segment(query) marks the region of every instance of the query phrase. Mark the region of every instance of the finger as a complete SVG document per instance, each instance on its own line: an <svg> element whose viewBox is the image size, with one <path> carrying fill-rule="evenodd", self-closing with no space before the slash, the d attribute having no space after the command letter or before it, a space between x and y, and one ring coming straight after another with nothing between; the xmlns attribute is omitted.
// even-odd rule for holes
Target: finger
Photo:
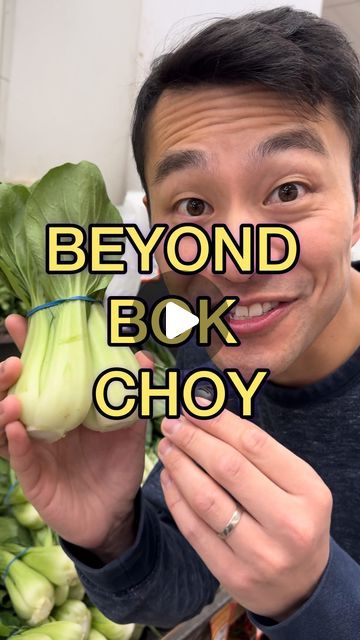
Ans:
<svg viewBox="0 0 360 640"><path fill-rule="evenodd" d="M147 368L154 369L154 361L151 352L143 350L145 351L142 351L136 352L135 356L137 357L138 363L141 368Z"/></svg>
<svg viewBox="0 0 360 640"><path fill-rule="evenodd" d="M11 314L6 318L5 323L6 328L20 352L23 350L27 332L27 320L23 317L17 314Z"/></svg>
<svg viewBox="0 0 360 640"><path fill-rule="evenodd" d="M221 414L213 418L204 420L192 416L184 411L186 420L222 441L227 443L240 452L272 481L287 492L296 495L303 495L313 488L315 479L320 480L313 468L307 463L278 442L254 423L239 417L225 409ZM202 402L202 398L197 398L198 405Z"/></svg>
<svg viewBox="0 0 360 640"><path fill-rule="evenodd" d="M205 520L216 530L221 530L225 525L224 520L228 514L234 512L234 504L238 503L248 512L249 516L267 530L272 531L278 528L279 518L285 517L290 507L290 497L273 483L240 454L226 445L206 434L199 438L201 431L193 427L195 432L192 436L186 435L185 439L189 438L190 446L178 448L172 439L170 448L165 449L166 440L159 445L159 456L168 469L182 493L188 500L196 512L200 515L200 510L209 509L209 516L212 520ZM219 504L224 504L226 513L219 508ZM198 493L199 484L203 489L204 493ZM189 453L188 449L195 448L195 453ZM199 505L194 502L196 495ZM203 470L207 471L209 475L205 474ZM188 432L188 426L184 430Z"/></svg>
<svg viewBox="0 0 360 640"><path fill-rule="evenodd" d="M23 424L18 420L7 425L5 429L8 442L8 447L11 466L15 472L21 485L28 496L37 484L40 471L40 466L36 457L34 444L29 437Z"/></svg>
<svg viewBox="0 0 360 640"><path fill-rule="evenodd" d="M0 400L2 400L6 395L9 388L14 384L15 384L20 375L21 371L21 362L19 358L15 356L11 356L4 361L0 363Z"/></svg>
<svg viewBox="0 0 360 640"><path fill-rule="evenodd" d="M0 402L0 432L2 432L4 427L8 424L19 419L21 414L21 405L17 397L13 395L10 395Z"/></svg>
<svg viewBox="0 0 360 640"><path fill-rule="evenodd" d="M221 540L215 532L193 511L180 492L169 474L163 471L160 476L164 497L167 505L180 531L196 551L213 574L218 579L220 583L225 582L230 568L234 571L237 565L237 559L231 548Z"/></svg>
<svg viewBox="0 0 360 640"><path fill-rule="evenodd" d="M192 509L216 532L222 531L234 511L236 504L233 498L226 492L211 478L207 475L187 456L175 446L173 446L166 438L159 443L158 450L159 457L177 485L186 501L190 504Z"/></svg>

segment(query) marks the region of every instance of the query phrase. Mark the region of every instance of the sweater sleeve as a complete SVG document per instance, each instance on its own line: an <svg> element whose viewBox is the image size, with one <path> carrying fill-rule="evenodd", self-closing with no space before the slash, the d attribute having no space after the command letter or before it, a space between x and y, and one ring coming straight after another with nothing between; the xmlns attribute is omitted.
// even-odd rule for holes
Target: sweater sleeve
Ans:
<svg viewBox="0 0 360 640"><path fill-rule="evenodd" d="M250 613L249 617L256 626L263 631L270 640L303 640L307 638L316 638L316 640L328 640L340 638L344 640L352 640L359 636L360 606L360 567L332 538L329 561L325 571L316 589L310 598L289 618L279 623L267 618Z"/></svg>
<svg viewBox="0 0 360 640"><path fill-rule="evenodd" d="M213 600L218 584L198 555L178 530L165 503L159 477L163 465L158 463L139 492L136 501L137 534L133 546L118 558L104 565L96 556L86 550L61 539L60 543L65 551L75 563L80 578L92 602L109 618L120 623L138 623L154 625L166 629L194 616L207 604Z"/></svg>

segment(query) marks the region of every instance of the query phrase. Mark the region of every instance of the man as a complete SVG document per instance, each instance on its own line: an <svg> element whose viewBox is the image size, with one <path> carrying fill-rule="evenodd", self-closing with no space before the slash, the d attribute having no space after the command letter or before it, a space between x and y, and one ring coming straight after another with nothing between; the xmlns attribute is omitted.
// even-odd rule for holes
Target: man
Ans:
<svg viewBox="0 0 360 640"><path fill-rule="evenodd" d="M2 455L9 455L25 492L47 522L62 535L64 548L72 555L91 599L109 616L121 622L138 621L169 627L191 616L212 599L219 582L250 611L254 621L272 639L336 638L349 639L357 635L360 616L360 527L358 415L360 382L360 274L350 263L350 250L360 236L358 197L360 158L360 78L357 58L340 32L333 26L310 14L284 8L215 22L172 53L156 62L138 97L133 128L133 147L152 222L172 225L192 221L208 230L216 223L223 223L237 236L240 224L283 223L294 229L300 240L300 258L295 268L285 274L241 274L229 261L224 275L202 274L225 295L239 295L240 305L228 321L241 340L240 347L222 347L213 359L217 368L236 367L248 378L256 368L270 368L270 380L257 400L254 424L238 417L234 398L230 398L229 409L213 420L200 421L185 414L181 420L164 420L159 454L162 461L140 492L145 426L101 435L80 427L52 446L30 440L19 420L20 406L11 394L1 401ZM3 364L0 376L3 395L20 374L19 360L11 359ZM183 347L177 364L186 371L198 365L197 349ZM21 347L26 329L18 317L10 317L7 327ZM281 257L282 246L275 237L271 247L274 258ZM161 269L166 269L160 246L156 256ZM187 260L194 249L190 242L183 248Z"/></svg>

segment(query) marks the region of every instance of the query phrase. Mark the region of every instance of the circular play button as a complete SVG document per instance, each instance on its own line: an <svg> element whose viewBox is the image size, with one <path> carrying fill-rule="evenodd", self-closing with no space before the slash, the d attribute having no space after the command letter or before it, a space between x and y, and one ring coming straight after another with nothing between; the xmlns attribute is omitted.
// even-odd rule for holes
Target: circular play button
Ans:
<svg viewBox="0 0 360 640"><path fill-rule="evenodd" d="M169 270L156 278L148 280L142 283L138 295L146 304L149 314L153 313L159 321L159 335L155 335L155 339L170 348L182 345L189 341L196 346L201 347L204 354L204 360L208 361L214 357L224 344L228 346L237 346L241 343L226 320L230 311L239 301L236 296L230 296L224 297L221 292L209 279L202 275L179 275ZM152 323L153 331L156 323Z"/></svg>

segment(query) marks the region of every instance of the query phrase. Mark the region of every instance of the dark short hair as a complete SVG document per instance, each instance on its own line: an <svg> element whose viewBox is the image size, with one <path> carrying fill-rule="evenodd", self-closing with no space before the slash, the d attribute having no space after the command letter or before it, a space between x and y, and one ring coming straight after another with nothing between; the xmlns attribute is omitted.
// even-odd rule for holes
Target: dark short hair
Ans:
<svg viewBox="0 0 360 640"><path fill-rule="evenodd" d="M355 198L357 200L360 169L360 68L357 56L344 34L336 25L311 13L287 7L282 7L273 10L254 12L234 18L225 18L214 21L173 50L158 58L153 62L150 73L139 92L135 105L132 128L132 142L135 161L142 185L147 193L147 187L144 173L145 157L145 141L148 117L164 90L203 86L257 84L296 100L302 110L307 109L316 113L321 105L329 103L337 119L347 133L350 142L352 181Z"/></svg>

